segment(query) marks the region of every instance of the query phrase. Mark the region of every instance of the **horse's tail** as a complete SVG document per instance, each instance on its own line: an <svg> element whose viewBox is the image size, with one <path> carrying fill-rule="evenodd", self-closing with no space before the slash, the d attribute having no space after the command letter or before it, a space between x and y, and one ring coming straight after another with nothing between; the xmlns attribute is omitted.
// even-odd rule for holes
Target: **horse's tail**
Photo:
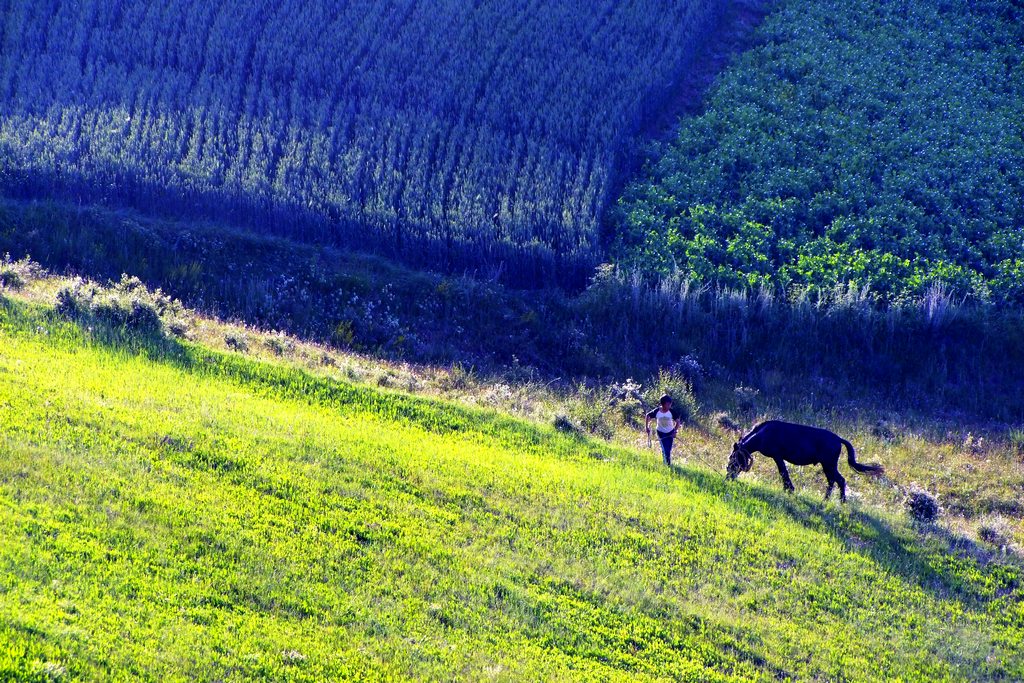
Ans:
<svg viewBox="0 0 1024 683"><path fill-rule="evenodd" d="M858 472L865 473L880 474L884 473L884 467L879 464L861 464L856 461L856 456L854 447L850 442L844 439L840 438L840 442L847 449L849 466Z"/></svg>

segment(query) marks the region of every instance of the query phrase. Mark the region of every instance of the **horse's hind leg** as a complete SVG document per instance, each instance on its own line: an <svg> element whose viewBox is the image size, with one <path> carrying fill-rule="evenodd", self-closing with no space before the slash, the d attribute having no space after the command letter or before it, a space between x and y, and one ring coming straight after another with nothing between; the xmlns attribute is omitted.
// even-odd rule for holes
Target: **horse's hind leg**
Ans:
<svg viewBox="0 0 1024 683"><path fill-rule="evenodd" d="M795 487L792 482L785 463L781 458L776 458L775 461L783 481L784 489L791 492L795 491Z"/></svg>
<svg viewBox="0 0 1024 683"><path fill-rule="evenodd" d="M828 482L828 486L824 498L826 501L830 499L832 493L835 486L835 481L826 468L825 473Z"/></svg>
<svg viewBox="0 0 1024 683"><path fill-rule="evenodd" d="M845 480L838 470L838 464L823 464L823 470L828 481L828 487L825 496L825 500L829 499L835 486L838 485L840 492L840 501L846 502L846 484Z"/></svg>

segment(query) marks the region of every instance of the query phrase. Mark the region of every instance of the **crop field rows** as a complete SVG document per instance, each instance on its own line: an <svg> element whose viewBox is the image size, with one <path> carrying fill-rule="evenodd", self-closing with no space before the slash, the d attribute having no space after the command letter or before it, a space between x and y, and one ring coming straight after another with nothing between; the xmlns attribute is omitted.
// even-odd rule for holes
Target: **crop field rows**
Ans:
<svg viewBox="0 0 1024 683"><path fill-rule="evenodd" d="M982 302L1024 305L1024 9L1014 0L927 0L912 2L786 0L778 4L755 33L752 47L722 74L709 93L704 113L683 120L670 141L653 149L646 170L625 190L614 219L619 264L651 274L686 273L696 280L730 287L823 290L851 284L886 303L922 296L933 286Z"/></svg>
<svg viewBox="0 0 1024 683"><path fill-rule="evenodd" d="M435 264L505 254L570 265L593 263L599 220L621 148L677 81L720 3L713 0L660 0L543 2L394 2L223 2L75 2L10 0L0 5L0 150L8 191L64 193L178 211L196 208L288 235L326 238Z"/></svg>

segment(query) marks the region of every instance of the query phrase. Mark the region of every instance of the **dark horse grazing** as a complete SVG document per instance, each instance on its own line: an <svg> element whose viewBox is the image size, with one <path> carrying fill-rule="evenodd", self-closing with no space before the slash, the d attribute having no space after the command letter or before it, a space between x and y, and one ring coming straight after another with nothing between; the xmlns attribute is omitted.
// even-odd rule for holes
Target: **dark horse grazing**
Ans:
<svg viewBox="0 0 1024 683"><path fill-rule="evenodd" d="M727 468L728 476L734 480L741 471L749 471L753 462L753 453L759 452L775 461L787 491L793 491L794 487L786 467L786 462L800 466L821 464L829 484L825 497L827 501L835 487L838 483L842 502L846 500L846 483L837 466L843 447L847 449L849 465L858 472L879 474L884 471L882 465L868 465L857 463L852 444L834 433L825 429L777 421L768 421L758 425L734 445Z"/></svg>

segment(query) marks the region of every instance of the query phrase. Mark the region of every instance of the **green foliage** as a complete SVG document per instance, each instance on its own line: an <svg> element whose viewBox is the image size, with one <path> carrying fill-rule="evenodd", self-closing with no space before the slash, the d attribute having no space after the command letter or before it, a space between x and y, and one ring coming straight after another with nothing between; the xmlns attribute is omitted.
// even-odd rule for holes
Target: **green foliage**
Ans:
<svg viewBox="0 0 1024 683"><path fill-rule="evenodd" d="M846 284L889 302L922 295L937 282L959 297L1024 305L1021 228L1024 224L1024 76L1020 47L1024 42L1024 11L1013 0L929 0L914 2L780 0L755 35L754 46L719 78L703 114L683 120L671 142L653 147L647 169L626 190L616 212L618 261L645 273L665 275L680 271L702 283L743 289L810 290L821 295Z"/></svg>
<svg viewBox="0 0 1024 683"><path fill-rule="evenodd" d="M248 0L212 4L198 0L176 0L156 10L148 0L92 1L66 4L23 2L1 6L5 58L0 63L0 186L34 196L71 195L189 215L205 214L304 239L337 242L454 270L503 267L505 275L532 284L540 271L549 277L580 281L597 257L599 218L619 160L643 122L661 109L721 7L711 0L617 2L581 0L544 3L382 0L358 4L290 0L269 6Z"/></svg>
<svg viewBox="0 0 1024 683"><path fill-rule="evenodd" d="M574 394L575 399L569 408L568 415L571 422L580 431L604 439L610 439L614 433L613 416L610 412L608 402L600 392L592 387L580 384Z"/></svg>
<svg viewBox="0 0 1024 683"><path fill-rule="evenodd" d="M1004 546L1009 543L1012 537L1012 529L1008 520L1004 517L1000 515L991 515L982 520L978 528L978 537L984 542L999 546Z"/></svg>
<svg viewBox="0 0 1024 683"><path fill-rule="evenodd" d="M719 428L728 432L739 432L743 428L726 412L717 412L712 417L712 423L718 426Z"/></svg>
<svg viewBox="0 0 1024 683"><path fill-rule="evenodd" d="M249 348L249 340L245 334L234 332L230 332L225 335L225 343L228 348L241 353L245 353Z"/></svg>
<svg viewBox="0 0 1024 683"><path fill-rule="evenodd" d="M1024 456L1024 429L1013 429L1009 435L1009 439L1012 446L1023 458Z"/></svg>
<svg viewBox="0 0 1024 683"><path fill-rule="evenodd" d="M16 261L12 260L9 254L5 254L0 260L0 289L7 289L13 291L21 290L29 281L42 277L43 271L38 264L27 258Z"/></svg>
<svg viewBox="0 0 1024 683"><path fill-rule="evenodd" d="M4 268L0 268L0 288L15 290L19 290L24 286L25 282L18 272L12 269Z"/></svg>
<svg viewBox="0 0 1024 683"><path fill-rule="evenodd" d="M687 422L697 419L700 412L699 404L694 393L691 379L676 369L661 369L658 374L657 380L646 393L647 405L656 406L660 397L665 394L671 396L673 401L673 409L679 412L682 421Z"/></svg>
<svg viewBox="0 0 1024 683"><path fill-rule="evenodd" d="M84 322L96 322L115 327L122 327L144 335L160 336L165 333L165 319L173 324L173 330L180 333L186 329L184 310L180 302L169 297L159 290L151 291L136 277L123 275L120 281L109 287L103 287L80 280L60 290L56 296L56 311L65 317Z"/></svg>
<svg viewBox="0 0 1024 683"><path fill-rule="evenodd" d="M826 506L770 488L725 482L720 474L683 468L671 473L652 457L484 411L374 390L181 342L163 343L119 327L121 336L97 336L42 309L0 299L0 657L0 677L18 681L140 679L167 680L536 679L746 681L793 680L1015 680L1024 675L1021 578L1018 568L951 555L878 511Z"/></svg>
<svg viewBox="0 0 1024 683"><path fill-rule="evenodd" d="M935 522L942 513L942 509L935 495L914 483L909 490L905 502L908 513L915 522L921 524L930 524Z"/></svg>
<svg viewBox="0 0 1024 683"><path fill-rule="evenodd" d="M348 320L342 320L336 324L331 334L331 341L336 347L344 349L351 349L355 348L355 331L353 323Z"/></svg>
<svg viewBox="0 0 1024 683"><path fill-rule="evenodd" d="M565 433L575 433L579 430L570 417L563 413L559 413L555 417L552 424L557 431Z"/></svg>

